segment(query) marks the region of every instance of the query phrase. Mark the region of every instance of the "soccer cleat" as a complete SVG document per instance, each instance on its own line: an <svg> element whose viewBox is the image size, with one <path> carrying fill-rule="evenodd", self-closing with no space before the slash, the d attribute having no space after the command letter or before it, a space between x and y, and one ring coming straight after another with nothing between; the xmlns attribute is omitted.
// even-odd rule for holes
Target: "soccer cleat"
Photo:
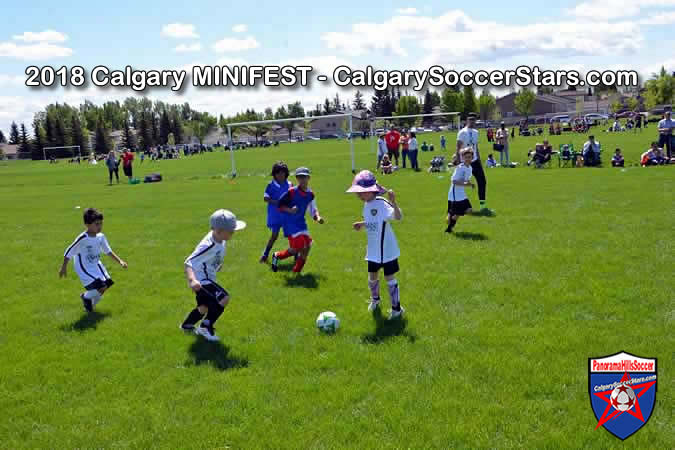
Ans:
<svg viewBox="0 0 675 450"><path fill-rule="evenodd" d="M195 328L194 333L203 337L209 341L219 341L219 337L215 334L215 329L212 327L207 327L201 326L197 328Z"/></svg>
<svg viewBox="0 0 675 450"><path fill-rule="evenodd" d="M371 299L369 303L368 310L370 312L374 312L379 306L380 301Z"/></svg>
<svg viewBox="0 0 675 450"><path fill-rule="evenodd" d="M84 297L84 294L81 294L80 297L83 303L83 305L86 311L88 312L92 312L93 310L93 305L91 300Z"/></svg>
<svg viewBox="0 0 675 450"><path fill-rule="evenodd" d="M389 320L398 319L402 317L404 312L405 312L405 310L401 305L400 310L396 311L397 310L391 310L389 317Z"/></svg>
<svg viewBox="0 0 675 450"><path fill-rule="evenodd" d="M195 332L195 326L193 325L185 325L181 324L180 326L179 324L179 329L181 329L186 334Z"/></svg>
<svg viewBox="0 0 675 450"><path fill-rule="evenodd" d="M487 217L492 217L496 216L496 213L492 210L486 207L480 209L480 214Z"/></svg>
<svg viewBox="0 0 675 450"><path fill-rule="evenodd" d="M266 263L268 259L268 255L262 255L259 261L261 263Z"/></svg>
<svg viewBox="0 0 675 450"><path fill-rule="evenodd" d="M277 272L278 268L278 260L277 253L275 252L272 257L271 269L273 272Z"/></svg>

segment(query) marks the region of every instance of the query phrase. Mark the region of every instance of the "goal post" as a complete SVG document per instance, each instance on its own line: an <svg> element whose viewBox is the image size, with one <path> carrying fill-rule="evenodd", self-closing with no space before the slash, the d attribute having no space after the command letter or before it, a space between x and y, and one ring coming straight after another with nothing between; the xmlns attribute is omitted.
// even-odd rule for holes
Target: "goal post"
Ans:
<svg viewBox="0 0 675 450"><path fill-rule="evenodd" d="M433 113L423 114L405 115L393 116L371 117L370 123L371 149L371 153L374 147L374 153L377 154L377 149L375 145L376 140L374 139L375 133L375 123L377 120L381 120L385 121L385 127L387 121L393 121L399 119L421 118L430 117L455 116L456 129L459 130L460 128L460 120L461 112L443 112L441 113Z"/></svg>
<svg viewBox="0 0 675 450"><path fill-rule="evenodd" d="M231 153L231 175L233 179L237 175L235 158L234 143L232 136L232 132L233 128L242 127L248 127L258 125L273 124L277 124L289 122L304 122L322 119L344 119L348 120L349 137L351 157L352 172L355 172L355 160L353 136L353 115L350 113L342 113L340 114L334 114L318 116L307 116L291 118L275 119L229 123L227 125L228 147Z"/></svg>
<svg viewBox="0 0 675 450"><path fill-rule="evenodd" d="M55 159L58 158L78 157L82 158L81 151L79 144L74 146L57 146L43 147L43 157L46 161L48 155L54 155ZM65 152L69 149L73 149L71 153Z"/></svg>

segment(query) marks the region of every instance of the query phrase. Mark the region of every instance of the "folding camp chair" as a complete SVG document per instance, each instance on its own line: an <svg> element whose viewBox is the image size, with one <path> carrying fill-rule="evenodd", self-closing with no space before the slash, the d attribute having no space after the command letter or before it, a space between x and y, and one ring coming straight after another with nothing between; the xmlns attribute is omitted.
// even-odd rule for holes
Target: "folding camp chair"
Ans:
<svg viewBox="0 0 675 450"><path fill-rule="evenodd" d="M559 163L559 167L575 167L576 158L574 150L573 144L560 144L558 154Z"/></svg>

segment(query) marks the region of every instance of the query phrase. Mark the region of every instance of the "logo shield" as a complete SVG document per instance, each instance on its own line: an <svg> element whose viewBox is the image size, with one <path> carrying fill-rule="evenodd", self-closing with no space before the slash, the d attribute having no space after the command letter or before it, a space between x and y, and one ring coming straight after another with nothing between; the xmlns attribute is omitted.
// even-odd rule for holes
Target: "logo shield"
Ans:
<svg viewBox="0 0 675 450"><path fill-rule="evenodd" d="M655 405L655 396L657 389L657 359L640 357L622 351L615 354L593 358L589 358L589 393L591 405L597 420L596 429L603 427L612 434L622 440L626 439L644 426L651 416Z"/></svg>

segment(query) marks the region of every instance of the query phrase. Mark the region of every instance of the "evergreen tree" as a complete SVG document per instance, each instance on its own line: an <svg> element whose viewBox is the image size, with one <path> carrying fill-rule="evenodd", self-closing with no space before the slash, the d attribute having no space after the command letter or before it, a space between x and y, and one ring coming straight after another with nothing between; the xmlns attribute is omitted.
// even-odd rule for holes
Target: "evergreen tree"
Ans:
<svg viewBox="0 0 675 450"><path fill-rule="evenodd" d="M80 147L80 152L82 156L88 154L88 140L85 135L85 131L83 130L82 125L79 118L75 113L71 117L71 125L72 145L76 145Z"/></svg>
<svg viewBox="0 0 675 450"><path fill-rule="evenodd" d="M18 145L20 140L19 131L17 124L14 122L12 122L10 130L10 134L9 143L11 145Z"/></svg>
<svg viewBox="0 0 675 450"><path fill-rule="evenodd" d="M98 154L105 154L109 152L112 148L108 134L105 125L103 118L99 118L99 120L97 123L95 135L95 152Z"/></svg>
<svg viewBox="0 0 675 450"><path fill-rule="evenodd" d="M6 139L4 134L0 129L0 143L6 143Z"/></svg>
<svg viewBox="0 0 675 450"><path fill-rule="evenodd" d="M49 113L47 113L45 119L45 123L44 128L46 137L45 146L55 146L54 141L55 129L54 122L51 117Z"/></svg>
<svg viewBox="0 0 675 450"><path fill-rule="evenodd" d="M172 122L172 132L174 136L175 142L178 144L182 144L184 139L184 133L182 123L180 116L176 115Z"/></svg>
<svg viewBox="0 0 675 450"><path fill-rule="evenodd" d="M46 145L45 144L46 141L45 132L39 120L36 118L33 122L33 128L34 136L32 150L33 154L32 159L37 160L42 159L44 156L43 149Z"/></svg>
<svg viewBox="0 0 675 450"><path fill-rule="evenodd" d="M338 93L336 93L334 98L333 101L332 108L333 106L333 111L336 112L340 110L342 106L340 100Z"/></svg>
<svg viewBox="0 0 675 450"><path fill-rule="evenodd" d="M164 145L168 143L168 136L171 132L171 125L170 120L168 114L166 110L164 110L161 115L160 123L159 128L159 134L160 144Z"/></svg>
<svg viewBox="0 0 675 450"><path fill-rule="evenodd" d="M159 118L155 116L155 114L151 112L150 114L149 112L152 135L152 141L153 145L160 145L160 139Z"/></svg>
<svg viewBox="0 0 675 450"><path fill-rule="evenodd" d="M55 146L64 146L70 144L66 144L66 138L67 132L65 126L64 121L62 117L57 117L55 125L55 131L54 142Z"/></svg>
<svg viewBox="0 0 675 450"><path fill-rule="evenodd" d="M324 115L327 115L332 114L333 110L332 105L329 99L327 98L326 97L323 107L324 111Z"/></svg>
<svg viewBox="0 0 675 450"><path fill-rule="evenodd" d="M463 90L463 113L465 118L469 113L474 113L478 112L477 104L474 90L472 86L465 86Z"/></svg>
<svg viewBox="0 0 675 450"><path fill-rule="evenodd" d="M355 94L354 100L352 105L354 110L362 110L366 108L365 102L363 100L363 95L358 89Z"/></svg>
<svg viewBox="0 0 675 450"><path fill-rule="evenodd" d="M134 149L136 148L136 141L128 121L126 121L123 126L122 144L125 148Z"/></svg>
<svg viewBox="0 0 675 450"><path fill-rule="evenodd" d="M431 114L433 111L433 102L432 95L429 89L428 88L425 94L422 112L425 114ZM424 124L433 122L433 117L425 117L424 116L423 121Z"/></svg>
<svg viewBox="0 0 675 450"><path fill-rule="evenodd" d="M371 109L372 113L376 116L385 116L384 112L385 108L384 101L385 92L382 90L375 89L374 94L371 100Z"/></svg>
<svg viewBox="0 0 675 450"><path fill-rule="evenodd" d="M139 143L139 151L147 151L152 145L152 132L151 113L145 112L141 112L139 120L139 131L138 135Z"/></svg>
<svg viewBox="0 0 675 450"><path fill-rule="evenodd" d="M27 153L31 151L30 144L26 127L24 123L22 123L20 129L22 130L20 131L19 144L18 151L22 153Z"/></svg>

